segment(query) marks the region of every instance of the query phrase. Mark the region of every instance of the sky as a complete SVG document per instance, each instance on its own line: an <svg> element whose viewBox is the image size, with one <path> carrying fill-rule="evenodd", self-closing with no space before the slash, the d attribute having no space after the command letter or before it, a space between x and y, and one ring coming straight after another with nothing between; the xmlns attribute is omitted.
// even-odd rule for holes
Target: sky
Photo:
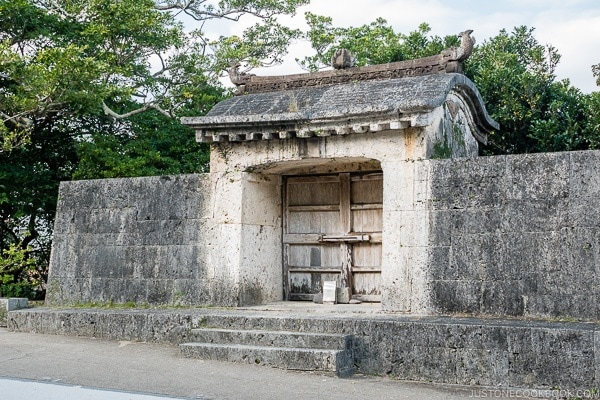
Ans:
<svg viewBox="0 0 600 400"><path fill-rule="evenodd" d="M358 26L370 23L379 17L384 17L396 32L408 33L417 29L420 23L427 22L432 29L431 34L441 36L456 34L467 29L474 29L473 35L479 43L498 34L502 28L511 31L516 26L524 25L535 28L534 35L540 44L549 44L557 48L562 57L556 71L559 79L568 78L573 85L586 93L600 90L591 72L591 65L600 63L600 0L311 0L310 5L300 8L295 17L280 18L281 22L289 26L306 28L304 21L304 11L333 17L333 25L341 27ZM252 71L258 75L277 75L303 72L293 59L311 55L310 46L306 43L297 43L292 46L290 53L283 65Z"/></svg>

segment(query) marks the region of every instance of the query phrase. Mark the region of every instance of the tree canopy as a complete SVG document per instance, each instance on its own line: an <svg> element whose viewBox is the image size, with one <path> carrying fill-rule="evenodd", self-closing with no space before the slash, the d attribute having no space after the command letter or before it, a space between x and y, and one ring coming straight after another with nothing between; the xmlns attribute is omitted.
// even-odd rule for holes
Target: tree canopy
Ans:
<svg viewBox="0 0 600 400"><path fill-rule="evenodd" d="M245 69L278 62L287 50L288 44L301 32L279 25L275 17L281 14L292 14L309 0L223 0L217 3L204 0L163 1L141 0L0 0L0 295L36 295L30 290L40 289L46 273L59 182L63 180L201 172L207 168L208 152L206 147L195 142L193 132L178 123L177 116L204 114L229 92L217 80L233 63ZM208 37L203 30L209 23L237 22L246 16L253 16L253 23L239 36ZM182 17L192 21L193 29L184 28Z"/></svg>
<svg viewBox="0 0 600 400"><path fill-rule="evenodd" d="M41 296L47 268L59 182L64 180L203 172L209 167L207 146L195 142L192 130L179 124L177 117L204 114L216 103L231 93L218 80L233 65L244 71L281 62L291 40L304 39L312 45L313 54L297 60L303 69L315 71L329 65L332 54L339 48L351 49L359 66L385 63L434 55L458 42L456 35L434 36L425 22L409 33L396 32L383 17L359 27L335 27L330 17L305 13L309 29L304 32L281 25L276 16L293 13L310 0L83 0L0 0L0 295ZM465 73L477 84L492 117L500 123L501 129L492 133L484 154L496 154L600 148L600 93L584 94L567 81L557 81L554 71L561 58L556 48L538 43L533 28L518 27L478 44L465 64ZM208 24L236 23L247 16L253 20L240 36L208 37ZM600 63L590 71L600 80Z"/></svg>
<svg viewBox="0 0 600 400"><path fill-rule="evenodd" d="M510 32L503 30L496 36L477 46L471 58L467 60L466 73L475 83L483 96L490 115L500 123L501 129L490 136L491 148L487 149L489 153L515 153L549 151L574 150L597 148L597 131L588 122L597 117L597 112L585 105L595 101L593 96L584 94L567 80L557 81L555 70L561 57L557 49L550 45L541 45L534 35L534 29L521 26Z"/></svg>
<svg viewBox="0 0 600 400"><path fill-rule="evenodd" d="M358 27L333 27L331 18L317 15L306 12L305 17L310 30L304 35L310 42L315 54L296 61L303 67L310 71L316 71L322 68L330 66L331 57L336 49L343 48L350 50L357 59L357 66L373 65L413 59L438 54L442 50L459 44L458 36L450 35L443 38L436 36L427 36L431 30L429 25L425 23L420 24L418 29L407 34L396 33L384 18L379 18L371 23Z"/></svg>
<svg viewBox="0 0 600 400"><path fill-rule="evenodd" d="M486 154L497 154L588 149L600 148L598 143L600 110L598 93L584 94L567 80L558 81L554 71L561 58L558 50L552 46L540 44L534 35L534 28L519 26L510 31L503 29L495 36L475 46L472 56L465 61L465 74L473 80L482 95L488 111L493 119L500 123L500 129L490 135L489 145L482 150ZM330 18L307 13L306 19L310 29L305 35L313 47L314 55L297 60L303 68L314 71L327 65L335 49L343 47L353 52L359 66L393 62L439 54L441 50L458 44L458 36L450 35L443 38L430 35L431 28L425 22L408 34L396 33L383 17L359 27L340 28L333 26ZM600 63L592 68L600 83Z"/></svg>
<svg viewBox="0 0 600 400"><path fill-rule="evenodd" d="M0 0L0 114L3 122L0 126L1 148L7 149L26 140L36 120L54 114L78 115L101 111L114 118L124 118L152 109L171 118L190 106L190 102L203 96L206 85L219 86L216 77L232 63L255 66L277 62L286 51L290 40L299 35L299 31L280 26L272 16L283 13L292 13L308 0L223 0L216 5L205 0L167 1L133 0ZM206 22L216 19L237 20L247 13L261 18L246 30L242 37L208 38L201 29ZM177 17L181 13L195 19L199 28L187 32Z"/></svg>

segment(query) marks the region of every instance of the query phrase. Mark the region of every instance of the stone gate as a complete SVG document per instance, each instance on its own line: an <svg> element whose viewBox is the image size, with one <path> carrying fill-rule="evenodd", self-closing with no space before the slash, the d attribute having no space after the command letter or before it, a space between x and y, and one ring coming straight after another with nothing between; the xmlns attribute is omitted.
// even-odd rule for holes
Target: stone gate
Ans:
<svg viewBox="0 0 600 400"><path fill-rule="evenodd" d="M66 182L61 184L46 303L51 306L116 303L158 306L245 306L284 301L315 300L329 281L340 287L339 299L370 302L377 314L315 312L281 310L285 315L264 311L199 309L105 310L40 309L10 312L8 326L14 330L87 335L103 338L181 343L191 353L210 347L240 360L259 360L282 349L231 346L230 338L299 337L340 334L346 338L343 360L364 373L390 374L401 379L507 387L591 389L599 386L600 296L600 151L485 157L478 157L479 146L498 125L488 117L475 85L459 72L469 45L420 60L281 77L255 77L231 70L232 81L238 85L238 95L215 106L207 116L182 120L196 130L197 140L211 143L211 170L206 174ZM208 329L205 323L225 329L225 343L198 343ZM347 53L340 52L341 66L353 65Z"/></svg>

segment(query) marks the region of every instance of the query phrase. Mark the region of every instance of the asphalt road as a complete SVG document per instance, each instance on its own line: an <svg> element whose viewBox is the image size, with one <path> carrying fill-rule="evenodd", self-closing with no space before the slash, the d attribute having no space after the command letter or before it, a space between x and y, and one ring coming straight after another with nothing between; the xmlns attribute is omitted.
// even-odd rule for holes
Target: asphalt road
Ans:
<svg viewBox="0 0 600 400"><path fill-rule="evenodd" d="M334 400L423 399L440 400L444 399L489 398L501 399L519 398L520 393L466 387L403 382L382 377L356 375L347 379L308 372L279 370L268 367L180 358L177 347L145 343L108 341L86 338L10 332L0 327L0 399L5 400L37 399L41 400L70 399L154 400L158 395L187 399L262 399L266 400L323 399Z"/></svg>

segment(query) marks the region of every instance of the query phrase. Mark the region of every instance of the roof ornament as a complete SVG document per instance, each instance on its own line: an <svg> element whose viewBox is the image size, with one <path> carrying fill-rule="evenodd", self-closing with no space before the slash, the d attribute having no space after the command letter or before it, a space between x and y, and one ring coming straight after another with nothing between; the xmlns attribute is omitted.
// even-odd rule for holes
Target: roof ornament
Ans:
<svg viewBox="0 0 600 400"><path fill-rule="evenodd" d="M331 59L331 66L335 69L344 69L351 68L356 66L356 59L352 53L346 48L336 50Z"/></svg>
<svg viewBox="0 0 600 400"><path fill-rule="evenodd" d="M251 77L255 76L255 74L249 74L245 72L240 72L239 69L241 65L237 62L230 62L230 66L227 70L229 77L232 83L238 87L243 86L251 80Z"/></svg>
<svg viewBox="0 0 600 400"><path fill-rule="evenodd" d="M462 62L468 58L472 53L476 41L475 38L470 36L473 30L469 29L458 34L458 36L461 40L460 46L456 47L452 47L441 52L442 58L448 62L446 69L447 72L457 72L462 73Z"/></svg>

